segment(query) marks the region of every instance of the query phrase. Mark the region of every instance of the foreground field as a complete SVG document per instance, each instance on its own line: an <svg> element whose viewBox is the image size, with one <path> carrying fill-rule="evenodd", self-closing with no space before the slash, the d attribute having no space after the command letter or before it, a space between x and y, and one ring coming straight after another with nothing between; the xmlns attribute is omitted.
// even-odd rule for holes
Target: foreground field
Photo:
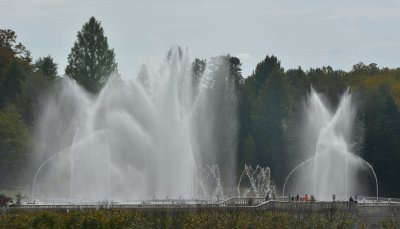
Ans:
<svg viewBox="0 0 400 229"><path fill-rule="evenodd" d="M317 213L298 212L294 213L287 212L260 210L216 209L198 209L191 211L170 210L170 209L140 211L142 210L116 209L89 209L81 211L80 210L60 211L45 211L21 212L19 211L4 213L0 216L0 228L355 228L367 228L364 220L356 215L345 212L329 212L329 211ZM395 221L382 221L381 226L388 228L396 227Z"/></svg>

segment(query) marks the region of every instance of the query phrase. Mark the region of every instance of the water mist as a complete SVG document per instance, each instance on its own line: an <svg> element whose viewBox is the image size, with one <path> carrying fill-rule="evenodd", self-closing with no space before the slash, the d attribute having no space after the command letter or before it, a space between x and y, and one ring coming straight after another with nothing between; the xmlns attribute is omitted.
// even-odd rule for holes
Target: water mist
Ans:
<svg viewBox="0 0 400 229"><path fill-rule="evenodd" d="M375 181L376 185L376 195L378 195L377 179L374 171L371 165L353 152L351 152L352 138L354 122L356 112L352 100L351 94L347 90L342 97L335 112L329 110L319 94L312 90L306 108L306 115L304 136L306 148L308 152L313 152L310 158L302 162L293 169L286 179L283 192L286 194L307 193L315 196L320 199L331 200L333 193L339 199L346 200L351 195L367 195L366 184L365 186L359 176L366 176Z"/></svg>
<svg viewBox="0 0 400 229"><path fill-rule="evenodd" d="M154 68L149 65L144 66L138 79L123 80L117 77L109 80L98 96L91 95L74 82L66 77L62 79L59 90L48 99L40 117L37 137L39 141L34 162L38 168L32 189L32 198L45 200L60 199L71 201L94 200L118 200L122 201L155 198L192 198L198 195L196 167L205 163L217 163L216 159L209 156L218 154L215 150L221 147L215 139L214 123L217 117L218 96L210 96L209 92L213 87L213 82L222 82L221 88L227 88L232 99L225 102L227 107L236 108L236 95L232 84L228 83L225 76L214 74L207 68L199 83L194 84L191 73L191 63L186 51L176 47L168 55L161 68ZM230 148L225 163L234 168L236 148ZM227 135L231 142L235 141L237 133L228 129ZM237 120L234 112L228 121L230 126L235 127ZM201 148L204 144L209 151L207 156ZM221 67L225 63L217 63ZM235 171L232 171L233 180Z"/></svg>

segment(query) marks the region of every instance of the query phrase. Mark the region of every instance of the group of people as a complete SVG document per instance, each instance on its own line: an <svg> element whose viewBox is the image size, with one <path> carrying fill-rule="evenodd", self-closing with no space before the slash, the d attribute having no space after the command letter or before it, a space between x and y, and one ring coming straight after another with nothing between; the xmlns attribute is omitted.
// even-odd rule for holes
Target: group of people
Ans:
<svg viewBox="0 0 400 229"><path fill-rule="evenodd" d="M296 202L301 202L299 201L306 202L315 202L315 197L312 195L308 196L308 194L306 194L302 197L298 194L295 196L289 195L289 201ZM350 196L348 202L357 203L357 196L356 194L354 200L352 196ZM270 199L269 192L268 192L265 197L265 201L271 200ZM333 193L332 198L333 202L337 201L336 200L336 195L334 194ZM272 199L275 200L275 193L272 194Z"/></svg>
<svg viewBox="0 0 400 229"><path fill-rule="evenodd" d="M301 198L299 194L298 194L295 196L289 195L289 200L293 202L295 201L297 202L301 201L306 202L312 201L311 202L315 201L315 199L313 195L309 196L307 195L309 194L305 194L304 197Z"/></svg>

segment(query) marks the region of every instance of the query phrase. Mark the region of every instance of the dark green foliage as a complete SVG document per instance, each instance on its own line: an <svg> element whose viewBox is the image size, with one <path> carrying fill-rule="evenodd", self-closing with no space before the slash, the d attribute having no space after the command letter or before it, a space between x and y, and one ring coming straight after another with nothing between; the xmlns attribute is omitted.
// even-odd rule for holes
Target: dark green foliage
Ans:
<svg viewBox="0 0 400 229"><path fill-rule="evenodd" d="M287 95L283 80L283 72L275 69L265 81L265 86L261 89L252 112L252 120L255 125L252 129L256 143L256 161L260 164L264 166L268 165L274 173L275 179L279 185L284 178L285 171L282 162L286 162L286 154L284 132L284 122L286 115L287 117L285 108L286 104L286 97Z"/></svg>
<svg viewBox="0 0 400 229"><path fill-rule="evenodd" d="M249 135L247 135L245 139L243 141L243 150L240 158L243 163L239 165L242 168L244 164L248 164L253 165L257 164L256 158L256 144L254 138Z"/></svg>
<svg viewBox="0 0 400 229"><path fill-rule="evenodd" d="M16 39L17 37L14 31L10 30L6 30L0 29L0 108L8 102L14 101L16 96L21 90L21 82L26 78L28 74L31 69L30 64L30 55L28 50L20 43L16 44Z"/></svg>
<svg viewBox="0 0 400 229"><path fill-rule="evenodd" d="M244 163L268 166L272 169L272 175L279 189L290 170L298 163L305 159L301 151L302 125L304 105L312 87L318 92L323 94L331 106L331 109L335 109L343 93L349 88L353 95L357 110L356 124L354 123L353 152L360 155L371 163L377 173L381 196L400 196L400 183L396 181L400 174L400 102L400 69L378 68L376 64L366 65L362 63L354 65L353 70L349 73L339 70L334 70L330 66L314 69L304 72L301 68L293 69L283 72L276 57L268 57L258 64L253 74L245 79L239 107L241 130L239 141L239 168L242 168ZM375 185L372 181L370 185L372 195Z"/></svg>
<svg viewBox="0 0 400 229"><path fill-rule="evenodd" d="M257 96L258 93L265 83L266 80L274 70L278 70L281 68L280 65L280 61L278 61L277 57L273 56L266 56L266 58L258 64L257 65L255 70L252 75L247 80L246 78L246 83L249 83L252 88L253 86L253 89Z"/></svg>
<svg viewBox="0 0 400 229"><path fill-rule="evenodd" d="M27 62L30 63L32 59L31 60L30 52L25 46L20 43L16 43L16 39L17 39L16 33L12 30L8 29L0 29L0 48L3 49L7 49L12 52L12 55L14 55Z"/></svg>
<svg viewBox="0 0 400 229"><path fill-rule="evenodd" d="M0 172L1 176L0 183L0 189L12 189L21 183L17 182L29 176L29 154L32 150L33 145L32 132L34 124L34 120L38 113L40 102L55 77L56 69L56 65L52 60L50 56L39 60L36 66L31 64L30 52L20 43L15 42L17 37L14 31L0 29ZM44 75L45 68L53 75ZM36 68L43 69L39 71L35 71Z"/></svg>
<svg viewBox="0 0 400 229"><path fill-rule="evenodd" d="M381 84L377 88L365 95L364 101L365 105L361 111L362 119L366 125L364 150L363 151L363 157L372 164L378 175L378 181L381 188L380 192L382 196L399 196L400 184L398 181L400 160L400 140L399 136L400 132L400 110L396 105L393 97L390 92L388 85Z"/></svg>
<svg viewBox="0 0 400 229"><path fill-rule="evenodd" d="M0 93L1 98L0 99L2 101L0 104L4 105L6 101L15 101L16 95L21 92L21 85L28 73L21 64L18 63L18 60L14 60L10 65L8 68L4 69L3 74L2 73L3 77L1 84Z"/></svg>
<svg viewBox="0 0 400 229"><path fill-rule="evenodd" d="M366 227L360 218L354 217L349 211L337 211L333 215L329 215L324 212L289 212L246 209L222 209L199 209L195 211L191 210L170 210L154 209L146 211L130 210L88 210L78 211L72 210L68 212L62 211L53 211L31 212L7 213L0 216L0 228L109 228L272 228L352 228L355 226Z"/></svg>
<svg viewBox="0 0 400 229"><path fill-rule="evenodd" d="M373 75L379 73L380 69L378 67L376 63L372 63L368 65L366 65L362 62L359 63L354 65L353 66L353 70L352 68L351 74L356 75L365 75L365 76L369 75Z"/></svg>
<svg viewBox="0 0 400 229"><path fill-rule="evenodd" d="M24 121L30 129L33 129L34 125L46 96L47 96L48 92L57 81L55 78L51 78L42 74L42 72L34 72L21 83L21 89L20 93L16 97L16 102L18 110L21 114Z"/></svg>
<svg viewBox="0 0 400 229"><path fill-rule="evenodd" d="M234 83L236 89L237 87L238 89L239 84L241 84L244 82L243 80L241 66L242 64L239 58L230 56L226 56L229 68L229 74Z"/></svg>
<svg viewBox="0 0 400 229"><path fill-rule="evenodd" d="M52 57L49 54L48 56L43 58L39 58L36 62L35 65L42 74L50 79L55 79L57 76L57 65L54 61Z"/></svg>
<svg viewBox="0 0 400 229"><path fill-rule="evenodd" d="M220 165L222 176L230 176L235 169L237 174L242 170L244 164L268 166L272 169L272 177L280 189L284 178L294 165L305 159L301 153L302 126L304 105L312 88L325 96L332 109L336 108L341 96L349 88L356 102L357 113L352 150L373 165L378 177L381 196L400 196L400 127L400 69L379 68L375 63L367 64L361 63L355 64L350 72L336 70L329 66L304 70L300 68L284 70L276 56L268 56L258 64L252 74L244 79L241 72L241 63L238 58L227 55L214 58L209 61L195 59L192 66L193 85L196 89L206 67L217 77L209 77L215 81L208 82L208 94L216 104L210 105L212 110L217 110L217 118L211 121L214 127L212 136L200 136L199 138L211 137L221 144L218 149L210 149L214 146L201 146L201 150L219 152L215 159ZM16 33L8 29L0 29L0 188L11 188L17 185L17 179L26 175L28 167L28 148L32 143L32 131L42 103L49 90L57 83L57 65L50 56L40 58L32 65L29 49L17 41ZM114 51L109 46L100 23L93 16L82 28L68 58L67 74L92 93L98 93L104 85L110 75L117 70ZM147 90L151 90L147 70L143 65L138 78ZM238 154L233 156L237 163L236 168L227 167L227 157L238 147ZM183 58L183 50L177 47L177 58ZM237 134L237 138L229 140L227 132ZM167 61L171 59L172 49L167 53ZM238 125L232 125L232 120L240 119ZM93 225L89 219L86 224ZM369 186L374 190L374 183Z"/></svg>
<svg viewBox="0 0 400 229"><path fill-rule="evenodd" d="M31 227L36 228L55 228L56 224L56 219L55 214L53 214L41 213L41 214L37 216L32 219Z"/></svg>
<svg viewBox="0 0 400 229"><path fill-rule="evenodd" d="M400 206L395 206L397 207L392 207L389 212L389 216L387 218L380 222L381 229L382 228L400 228Z"/></svg>
<svg viewBox="0 0 400 229"><path fill-rule="evenodd" d="M93 17L91 17L87 23L83 25L82 30L78 32L77 39L68 57L68 65L65 70L65 73L70 77L74 79L87 90L92 93L98 93L104 85L112 73L116 73L117 69L117 65L115 61L115 57L114 50L109 48L107 39L104 35L104 31L100 22Z"/></svg>
<svg viewBox="0 0 400 229"><path fill-rule="evenodd" d="M26 170L28 162L28 147L32 141L32 139L20 115L13 106L9 106L0 111L0 172L1 176L0 183L0 189L9 188L18 185L17 179L26 175Z"/></svg>

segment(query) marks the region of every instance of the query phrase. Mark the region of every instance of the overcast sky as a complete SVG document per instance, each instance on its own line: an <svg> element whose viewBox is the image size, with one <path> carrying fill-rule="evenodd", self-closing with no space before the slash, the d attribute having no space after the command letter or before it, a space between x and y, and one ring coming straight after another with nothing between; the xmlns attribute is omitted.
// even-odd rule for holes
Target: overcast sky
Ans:
<svg viewBox="0 0 400 229"><path fill-rule="evenodd" d="M0 0L0 28L15 30L19 39L32 53L33 59L50 54L59 65L59 73L63 74L67 61L67 57L81 27L92 16L101 21L110 45L115 51L120 73L127 77L136 75L140 65L146 61L156 61L157 57L163 56L172 45L188 46L192 57L208 58L215 55L230 54L239 57L243 63L243 72L245 76L249 75L257 64L267 55L277 55L286 69L301 66L305 69L329 65L337 69L350 70L352 65L361 61L365 63L375 62L380 66L400 67L400 0L273 0L113 0Z"/></svg>

